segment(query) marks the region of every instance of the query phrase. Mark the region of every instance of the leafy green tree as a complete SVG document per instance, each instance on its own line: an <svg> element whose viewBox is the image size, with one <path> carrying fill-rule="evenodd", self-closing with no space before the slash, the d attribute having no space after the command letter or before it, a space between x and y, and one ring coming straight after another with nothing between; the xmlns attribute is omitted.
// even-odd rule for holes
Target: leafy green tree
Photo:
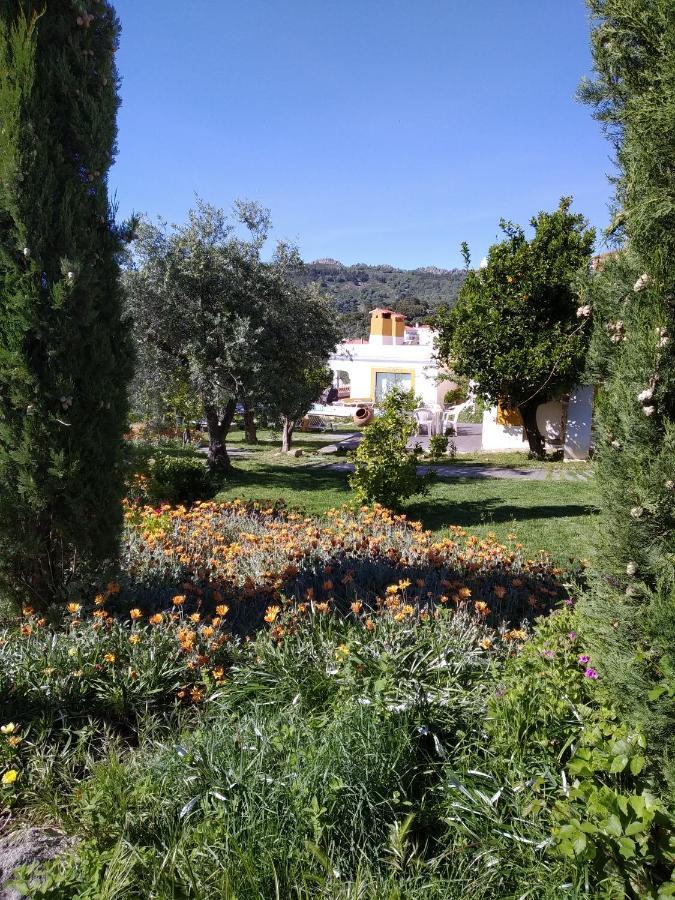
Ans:
<svg viewBox="0 0 675 900"><path fill-rule="evenodd" d="M265 363L257 347L264 322L264 306L261 300L265 271L259 255L269 230L269 214L255 204L237 202L232 220L221 210L201 201L189 213L187 225L169 230L164 223L141 222L134 248L134 263L126 276L127 303L134 322L142 378L147 376L151 393L166 379L179 378L201 402L209 436L208 460L212 469L227 471L231 467L225 441L235 415L237 399L245 395L247 386L259 375Z"/></svg>
<svg viewBox="0 0 675 900"><path fill-rule="evenodd" d="M122 516L120 500L123 488L121 453L127 411L126 386L131 370L131 346L123 319L118 265L128 227L117 227L109 201L107 175L115 154L118 80L114 58L119 30L112 4L99 1L90 14L81 2L0 0L0 578L2 592L42 605L64 596L73 577L116 555Z"/></svg>
<svg viewBox="0 0 675 900"><path fill-rule="evenodd" d="M675 309L675 54L675 5L669 0L590 0L595 78L582 84L581 97L591 104L613 143L619 166L612 233L619 250L600 261L587 298L593 310L594 331L590 356L591 369L601 383L597 419L597 473L602 496L601 542L593 587L580 606L591 639L594 662L615 703L644 730L658 753L657 771L675 788Z"/></svg>
<svg viewBox="0 0 675 900"><path fill-rule="evenodd" d="M412 413L418 403L413 392L405 392L398 388L392 388L379 405L379 413L365 429L360 443L353 456L354 470L348 482L361 503L379 503L390 508L397 508L404 499L417 494L424 494L428 491L429 477L417 475L417 458L407 450L407 442L417 432Z"/></svg>
<svg viewBox="0 0 675 900"><path fill-rule="evenodd" d="M332 374L326 363L340 339L339 331L334 310L315 287L300 288L288 281L283 268L277 268L273 278L274 298L267 304L268 348L263 350L267 364L263 369L256 391L274 417L280 419L282 428L282 451L290 451L294 431L302 418L332 380Z"/></svg>
<svg viewBox="0 0 675 900"><path fill-rule="evenodd" d="M189 395L200 398L209 433L209 462L212 468L226 470L231 467L225 441L239 401L249 416L249 435L253 408L259 406L284 421L284 440L287 450L297 421L325 387L325 364L339 337L332 310L315 291L291 283L287 272L299 265L296 249L279 243L271 263L263 263L259 254L269 232L269 214L254 203L236 203L234 220L228 219L224 212L200 201L196 209L190 212L187 226L168 232L165 226L142 222L135 250L135 264L127 277L127 292L141 358L149 364L138 367L153 396L168 382L185 385ZM247 229L242 238L238 225Z"/></svg>
<svg viewBox="0 0 675 900"><path fill-rule="evenodd" d="M582 373L589 332L586 306L579 303L579 294L572 285L577 272L589 263L596 234L581 215L570 212L571 198L565 197L553 213L541 212L531 220L534 236L528 241L522 228L504 220L500 224L507 238L489 249L486 267L469 272L456 305L449 311L445 310L437 317L439 356L455 374L478 380L478 395L486 400L499 401L518 409L522 416L531 452L537 456L543 456L545 442L537 426L536 411L540 404L563 393L577 383Z"/></svg>

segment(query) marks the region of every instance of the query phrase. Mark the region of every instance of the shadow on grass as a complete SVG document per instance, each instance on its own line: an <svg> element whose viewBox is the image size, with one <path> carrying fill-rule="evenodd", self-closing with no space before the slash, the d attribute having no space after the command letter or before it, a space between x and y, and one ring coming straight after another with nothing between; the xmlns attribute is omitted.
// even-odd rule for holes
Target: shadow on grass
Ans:
<svg viewBox="0 0 675 900"><path fill-rule="evenodd" d="M325 491L345 493L345 501L350 493L346 473L322 468L304 468L300 466L265 464L257 464L255 468L250 470L242 467L234 467L230 475L223 481L221 490L230 490L239 487L243 489L254 488L262 491L275 490L279 491L279 499L283 499L285 493L320 492Z"/></svg>
<svg viewBox="0 0 675 900"><path fill-rule="evenodd" d="M405 510L407 517L421 520L426 528L437 529L443 527L448 521L448 513L452 512L452 524L468 528L479 525L507 523L511 522L518 523L528 520L573 518L593 515L599 510L591 504L576 504L522 505L502 502L498 497L476 501L421 500L407 505Z"/></svg>

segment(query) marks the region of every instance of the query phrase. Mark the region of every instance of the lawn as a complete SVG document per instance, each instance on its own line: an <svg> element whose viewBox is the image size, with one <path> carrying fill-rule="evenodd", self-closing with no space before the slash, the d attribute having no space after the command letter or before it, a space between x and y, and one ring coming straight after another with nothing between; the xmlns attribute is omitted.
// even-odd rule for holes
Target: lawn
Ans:
<svg viewBox="0 0 675 900"><path fill-rule="evenodd" d="M421 522L439 536L451 525L461 525L481 537L493 531L500 540L512 532L516 534L529 554L544 549L562 563L570 557L581 559L589 556L597 504L594 479L567 481L563 476L571 470L562 464L549 463L547 479L542 481L526 481L518 479L484 479L469 477L437 480L426 497L411 499L402 509L407 515ZM233 473L217 495L218 499L284 500L288 505L308 514L321 515L327 510L352 501L346 474L328 467L337 458L319 456L314 453L327 440L321 435L300 435L296 445L311 454L295 459L276 454L278 445L270 433L262 433L263 443L255 447L245 446L250 455L235 460ZM460 457L455 461L469 469L479 463L532 467L525 454L473 455L465 461ZM231 445L243 448L240 432L234 432ZM585 466L571 471L589 473L589 468Z"/></svg>

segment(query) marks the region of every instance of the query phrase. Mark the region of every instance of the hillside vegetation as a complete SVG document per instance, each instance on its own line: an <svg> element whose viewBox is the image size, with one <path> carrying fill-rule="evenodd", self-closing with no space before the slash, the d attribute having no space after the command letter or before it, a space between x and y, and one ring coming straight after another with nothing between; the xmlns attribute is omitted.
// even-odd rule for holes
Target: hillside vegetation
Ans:
<svg viewBox="0 0 675 900"><path fill-rule="evenodd" d="M392 307L405 314L411 320L425 320L442 305L453 306L466 275L463 269L444 269L433 267L425 267L412 270L399 269L389 265L374 265L358 264L347 266L334 259L320 259L306 264L294 273L294 280L299 284L317 283L334 300L336 308L343 318L343 332L345 337L368 337L369 311L378 306Z"/></svg>

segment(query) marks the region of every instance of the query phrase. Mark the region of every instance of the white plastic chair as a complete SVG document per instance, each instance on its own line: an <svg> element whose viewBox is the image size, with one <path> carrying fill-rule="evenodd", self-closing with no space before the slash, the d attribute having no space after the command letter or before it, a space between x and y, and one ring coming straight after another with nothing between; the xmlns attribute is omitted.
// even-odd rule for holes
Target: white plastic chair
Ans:
<svg viewBox="0 0 675 900"><path fill-rule="evenodd" d="M417 426L417 433L421 435L421 429L425 427L428 437L433 434L434 415L430 410L423 408L418 408L413 413Z"/></svg>

